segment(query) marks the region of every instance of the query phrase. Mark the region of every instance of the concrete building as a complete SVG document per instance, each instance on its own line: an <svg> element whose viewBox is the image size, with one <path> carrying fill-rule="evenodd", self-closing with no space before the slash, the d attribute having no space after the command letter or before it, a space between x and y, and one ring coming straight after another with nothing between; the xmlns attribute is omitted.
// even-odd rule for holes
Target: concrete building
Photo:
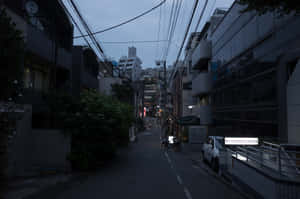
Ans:
<svg viewBox="0 0 300 199"><path fill-rule="evenodd" d="M136 49L135 47L129 47L128 50L128 56L124 56L120 58L118 65L119 73L119 75L124 76L128 78L133 81L136 81L140 79L141 75L141 70L142 70L141 66L142 62L138 56L137 58Z"/></svg>
<svg viewBox="0 0 300 199"><path fill-rule="evenodd" d="M46 112L48 109L44 96L51 92L56 92L71 93L71 79L72 57L73 33L73 26L63 9L60 5L58 1L53 1L49 0L45 1L31 1L34 3L35 9L30 9L28 5L29 2L25 2L22 0L3 0L4 6L8 15L16 25L16 28L22 32L24 38L26 50L22 67L23 67L24 75L23 80L24 82L23 97L20 101L20 103L32 105L32 112L33 116L32 123L34 128L40 128L52 126L50 125Z"/></svg>
<svg viewBox="0 0 300 199"><path fill-rule="evenodd" d="M113 75L114 66L114 62L113 60L109 60L101 61L103 60L98 60L99 66L99 76L102 77L113 77L114 73Z"/></svg>
<svg viewBox="0 0 300 199"><path fill-rule="evenodd" d="M121 78L113 77L103 77L99 79L99 92L105 95L110 95L114 94L112 92L112 85L117 84L122 84L122 80Z"/></svg>
<svg viewBox="0 0 300 199"><path fill-rule="evenodd" d="M283 142L300 143L299 134L296 133L298 128L300 111L294 106L297 102L299 92L296 91L298 84L296 80L299 76L299 66L298 61L300 54L296 52L299 48L300 44L300 29L298 28L300 24L300 17L292 15L279 17L274 13L267 13L261 16L258 15L254 12L240 13L243 8L239 3L235 2L225 16L208 37L212 44L206 42L199 46L198 56L195 54L192 61L201 59L199 52L203 52L207 51L207 55L211 55L211 62L208 68L208 72L212 74L213 81L207 80L208 74L202 77L202 81L205 81L206 85L210 85L213 91L211 102L213 106L213 120L216 127L216 134L223 135L255 136L277 138Z"/></svg>
<svg viewBox="0 0 300 199"><path fill-rule="evenodd" d="M72 92L74 96L78 97L80 96L80 92L84 89L98 89L99 83L98 79L99 69L99 65L96 54L95 54L93 50L88 47L82 46L74 46L72 56L73 54L72 75Z"/></svg>
<svg viewBox="0 0 300 199"><path fill-rule="evenodd" d="M159 69L157 68L147 68L142 71L142 76L141 80L143 81L144 87L144 92L143 96L144 98L143 107L145 107L147 111L147 114L150 115L154 116L157 110L157 105L159 105Z"/></svg>
<svg viewBox="0 0 300 199"><path fill-rule="evenodd" d="M191 139L194 134L201 134L202 138L206 136L209 130L213 129L212 112L212 108L210 104L211 84L208 83L212 81L212 77L208 72L208 68L211 54L210 45L211 47L211 42L207 40L209 34L216 25L222 18L227 11L223 9L216 9L209 21L204 26L201 32L193 32L190 36L185 49L185 59L181 70L175 72L177 79L175 85L178 84L174 92L175 97L174 106L179 106L174 110L179 118L189 118L189 125L185 125L177 128L179 132L189 132ZM192 139L189 141L194 144L195 140Z"/></svg>
<svg viewBox="0 0 300 199"><path fill-rule="evenodd" d="M66 93L71 94L72 46L73 44L73 26L63 9L57 1L48 0L42 1L4 0L0 2L1 11L4 5L7 14L16 25L16 29L21 30L25 44L25 50L24 59L22 64L24 89L23 90L23 98L16 102L26 105L20 105L21 109L11 113L11 122L16 122L16 130L10 140L10 144L7 145L7 163L6 173L7 177L14 177L39 175L44 172L49 172L49 168L54 172L70 171L70 165L67 156L70 151L70 137L62 134L60 130L56 129L51 117L49 107L47 104L45 96L53 92L58 93ZM1 111L5 111L1 103Z"/></svg>

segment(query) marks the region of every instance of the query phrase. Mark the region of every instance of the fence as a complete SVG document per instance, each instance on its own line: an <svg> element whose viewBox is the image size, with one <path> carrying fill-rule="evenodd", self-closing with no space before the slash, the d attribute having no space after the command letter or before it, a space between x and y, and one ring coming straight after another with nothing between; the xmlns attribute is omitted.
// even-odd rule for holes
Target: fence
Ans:
<svg viewBox="0 0 300 199"><path fill-rule="evenodd" d="M238 178L241 182L249 187L254 191L264 198L277 199L281 198L290 199L298 199L300 195L300 146L294 145L285 145L275 144L268 142L263 142L263 144L257 147L251 146L240 146L232 148L228 148L227 153L227 170L233 177Z"/></svg>

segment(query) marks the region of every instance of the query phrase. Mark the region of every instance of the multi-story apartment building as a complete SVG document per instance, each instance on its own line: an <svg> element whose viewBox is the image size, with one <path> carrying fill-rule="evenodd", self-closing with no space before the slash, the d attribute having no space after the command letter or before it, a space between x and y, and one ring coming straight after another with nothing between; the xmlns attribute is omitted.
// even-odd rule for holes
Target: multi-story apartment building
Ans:
<svg viewBox="0 0 300 199"><path fill-rule="evenodd" d="M211 56L211 43L208 39L210 33L216 25L222 18L227 11L223 9L216 9L209 22L206 23L200 32L195 32L191 34L186 46L185 50L185 54L184 67L181 74L182 78L182 82L181 109L182 117L189 117L191 122L190 123L191 125L196 126L199 131L203 134L207 135L208 131L212 131L214 129L213 125L212 116L211 98L212 86L212 74L208 70L209 65ZM199 124L194 122L201 120Z"/></svg>
<svg viewBox="0 0 300 199"><path fill-rule="evenodd" d="M144 74L142 78L144 86L144 95L143 93L144 99L144 106L150 115L154 116L156 112L157 104L158 106L159 95L159 91L158 78L155 76L150 75L152 74ZM145 71L148 72L150 71Z"/></svg>
<svg viewBox="0 0 300 199"><path fill-rule="evenodd" d="M80 92L84 89L98 89L99 83L98 79L99 69L99 63L96 55L92 49L88 47L84 46L75 46L74 45L73 50L72 79L72 89L73 95L78 97L80 96Z"/></svg>
<svg viewBox="0 0 300 199"><path fill-rule="evenodd" d="M213 74L213 82L207 80L208 74L202 75L202 80L206 85L211 84L212 92L213 118L216 128L216 134L223 135L256 136L262 137L268 136L292 143L300 143L300 136L296 133L299 129L300 108L296 104L299 104L299 92L295 89L300 87L296 82L299 81L299 64L297 65L300 54L295 51L299 50L300 43L299 34L300 17L293 14L279 17L274 13L267 13L261 16L254 12L240 13L243 8L239 3L235 2L227 13L209 36L211 44L206 44L211 46L211 63L209 67L204 69ZM202 87L199 81L198 91ZM208 48L203 48L203 50L208 50Z"/></svg>
<svg viewBox="0 0 300 199"><path fill-rule="evenodd" d="M50 0L42 1L4 0L3 3L7 13L11 17L17 28L22 32L25 42L25 48L26 50L24 58L23 67L24 75L23 79L24 85L23 98L20 103L32 104L33 108L33 127L39 127L47 126L44 111L47 110L46 104L43 95L51 91L61 91L71 93L71 78L72 56L73 34L73 26L68 17L65 13L59 2Z"/></svg>
<svg viewBox="0 0 300 199"><path fill-rule="evenodd" d="M142 70L141 66L142 62L138 56L137 58L136 49L135 47L129 47L128 50L128 57L124 56L120 58L118 65L119 73L120 76L124 76L128 78L133 81L136 81L140 79L141 75L141 70Z"/></svg>

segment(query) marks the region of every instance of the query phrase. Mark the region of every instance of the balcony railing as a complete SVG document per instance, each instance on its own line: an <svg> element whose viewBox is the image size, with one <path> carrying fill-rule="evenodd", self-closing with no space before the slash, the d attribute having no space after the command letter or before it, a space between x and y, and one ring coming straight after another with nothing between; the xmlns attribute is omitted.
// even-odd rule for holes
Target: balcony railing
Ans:
<svg viewBox="0 0 300 199"><path fill-rule="evenodd" d="M49 37L43 32L28 24L27 23L26 28L23 28L24 33L25 40L26 44L26 48L29 52L42 58L51 63L55 63L55 45L57 45L53 40L49 39ZM56 61L57 65L62 67L66 69L71 69L72 61L72 53L60 47L58 47L57 50L57 56Z"/></svg>
<svg viewBox="0 0 300 199"><path fill-rule="evenodd" d="M192 95L195 96L206 94L210 92L211 92L212 88L212 83L213 85L212 78L212 74L209 72L204 72L206 73L201 73L197 75L195 79L193 79L192 86Z"/></svg>

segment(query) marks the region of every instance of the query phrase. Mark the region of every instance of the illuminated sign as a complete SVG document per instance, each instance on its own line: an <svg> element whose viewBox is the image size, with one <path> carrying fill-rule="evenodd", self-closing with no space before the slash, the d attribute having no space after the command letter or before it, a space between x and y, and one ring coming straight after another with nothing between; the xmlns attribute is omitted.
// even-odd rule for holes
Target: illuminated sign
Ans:
<svg viewBox="0 0 300 199"><path fill-rule="evenodd" d="M225 145L258 145L259 143L259 139L257 138L251 138L247 137L249 138L243 137L225 137Z"/></svg>

